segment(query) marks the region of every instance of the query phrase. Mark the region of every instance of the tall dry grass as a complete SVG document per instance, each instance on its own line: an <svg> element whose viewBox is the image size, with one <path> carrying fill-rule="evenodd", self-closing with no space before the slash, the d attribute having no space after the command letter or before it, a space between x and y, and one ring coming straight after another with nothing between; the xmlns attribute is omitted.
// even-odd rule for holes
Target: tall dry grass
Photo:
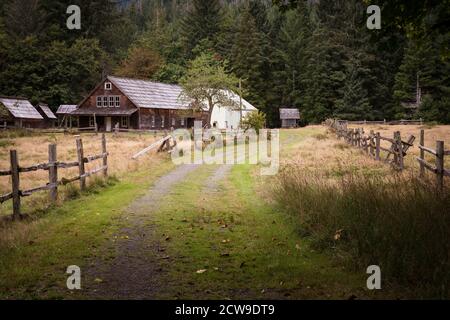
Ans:
<svg viewBox="0 0 450 320"><path fill-rule="evenodd" d="M350 125L348 129L357 128L364 128L365 134L368 134L372 129L375 133L380 132L381 136L392 138L395 131L400 131L403 140L406 141L410 135L414 135L416 139L413 146L408 151L409 156L404 160L408 170L413 169L417 169L418 165L415 159L420 153L419 145L420 137L420 131L421 129L425 130L425 145L430 148L435 149L437 140L441 140L445 142L447 150L450 150L450 127L447 125L441 125L426 124L422 125ZM429 154L425 154L428 161L434 164L435 158ZM450 168L450 157L446 157L445 162L447 168ZM383 147L388 148L390 147L389 142L381 141Z"/></svg>
<svg viewBox="0 0 450 320"><path fill-rule="evenodd" d="M372 264L380 265L384 284L400 285L409 288L420 297L450 297L450 213L450 196L447 179L445 192L439 194L434 187L434 174L426 174L430 181L424 184L417 177L419 166L414 157L419 154L417 141L406 157L407 170L401 174L395 172L385 163L373 160L360 150L336 139L335 135L322 127L309 127L285 132L282 144L283 151L281 168L267 196L277 201L282 208L297 218L301 232L312 239L313 245L320 249L332 251L343 262L351 264L361 270ZM424 126L426 133L426 145L432 147L436 140L443 140L448 143L446 149L450 149L450 126ZM422 126L366 126L365 131L380 131L382 135L391 137L394 131L401 131L404 138L413 133L418 139ZM448 156L445 167L450 168Z"/></svg>
<svg viewBox="0 0 450 320"><path fill-rule="evenodd" d="M58 160L66 162L77 161L76 142L77 136L60 134L32 135L14 134L5 130L0 137L0 170L9 170L9 150L13 149L17 150L20 166L24 167L36 164L48 162L48 144L57 143ZM161 137L153 134L121 133L117 135L107 134L107 149L109 153L108 163L110 175L120 177L141 167L147 165L154 154L149 156L142 161L131 160L131 156L154 142ZM45 185L48 181L48 171L40 171L20 174L20 182L22 190ZM25 211L32 211L45 209L48 204L47 192L41 192L23 199ZM82 135L85 156L101 153L101 135L87 133ZM58 179L78 176L78 168L58 169ZM0 194L5 194L11 191L11 177L0 177ZM61 200L76 192L76 182L68 186L61 188ZM11 211L11 203L9 201L0 205L0 215L9 215ZM87 170L91 170L101 166L101 159L85 165ZM88 183L96 184L94 179L88 177Z"/></svg>
<svg viewBox="0 0 450 320"><path fill-rule="evenodd" d="M297 217L302 231L313 240L314 245L321 249L331 249L348 262L352 262L354 266L365 267L373 264L381 266L383 279L389 283L405 285L417 291L418 296L450 297L450 215L448 211L450 204L450 191L437 192L431 184L425 184L413 176L398 175L388 176L369 176L359 173L352 173L339 177L327 177L317 171L306 171L295 165L285 167L278 176L275 188L276 200L289 212Z"/></svg>

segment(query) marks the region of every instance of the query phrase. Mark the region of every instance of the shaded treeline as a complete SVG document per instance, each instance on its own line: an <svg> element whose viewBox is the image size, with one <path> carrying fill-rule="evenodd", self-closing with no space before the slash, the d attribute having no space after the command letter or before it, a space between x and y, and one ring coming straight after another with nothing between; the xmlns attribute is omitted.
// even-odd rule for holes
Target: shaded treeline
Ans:
<svg viewBox="0 0 450 320"><path fill-rule="evenodd" d="M102 76L109 73L175 83L184 75L189 62L201 52L212 50L218 59L229 60L229 71L241 78L248 100L267 114L270 125L278 125L278 107L285 106L300 108L304 122L318 122L332 116L350 119L385 119L419 117L432 121L450 122L450 72L449 33L450 1L422 1L418 4L407 1L380 1L382 30L368 30L366 26L368 4L364 0L308 1L294 1L284 6L285 1L153 0L116 1L103 0L13 0L0 2L0 94L26 96L34 101L43 100L54 106L63 103L77 103ZM82 14L82 30L71 30L66 29L66 9L69 4L79 4ZM421 102L418 109L409 108L416 103L417 88L421 88Z"/></svg>

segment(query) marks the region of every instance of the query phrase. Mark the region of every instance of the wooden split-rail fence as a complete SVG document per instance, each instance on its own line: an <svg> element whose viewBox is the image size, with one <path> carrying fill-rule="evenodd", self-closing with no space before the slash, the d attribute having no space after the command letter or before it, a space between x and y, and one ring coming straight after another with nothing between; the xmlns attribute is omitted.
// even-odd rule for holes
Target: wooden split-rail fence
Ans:
<svg viewBox="0 0 450 320"><path fill-rule="evenodd" d="M12 199L13 205L13 219L18 219L22 217L21 208L21 198L29 196L36 192L48 190L51 203L56 203L58 196L58 186L65 185L79 180L81 190L86 189L86 178L98 173L102 172L105 177L108 175L108 155L105 136L103 133L101 142L102 148L102 153L97 155L87 156L84 155L83 142L81 138L76 138L77 157L77 161L71 162L61 162L57 160L57 144L50 144L48 150L48 162L25 167L20 166L18 154L16 150L10 150L10 170L0 170L0 176L11 176L11 192L4 195L0 195L0 204L8 200ZM49 182L44 186L34 188L27 190L22 190L20 186L20 173L39 171L37 170L44 170L48 171L49 177ZM76 177L68 178L62 178L58 181L58 168L65 169L78 166L79 173ZM85 164L95 161L102 158L102 166L90 171L86 172Z"/></svg>
<svg viewBox="0 0 450 320"><path fill-rule="evenodd" d="M450 170L445 169L445 156L450 155L450 150L445 150L444 141L436 141L436 149L432 149L425 146L425 131L422 129L420 133L420 142L419 146L420 152L420 156L416 158L419 163L420 167L420 176L422 179L425 175L425 171L427 170L435 174L436 178L436 183L438 187L442 190L444 187L444 177L450 177ZM433 155L435 159L435 164L434 165L430 163L425 160L425 153Z"/></svg>
<svg viewBox="0 0 450 320"><path fill-rule="evenodd" d="M376 160L381 161L389 162L395 170L404 170L404 159L410 147L412 147L415 140L415 137L411 135L406 141L403 141L399 131L394 132L394 134L392 138L382 136L379 132L376 133L372 130L366 135L363 128L352 129L348 129L346 121L331 119L329 119L324 122L336 134L339 139L343 138L348 143L365 151L370 156ZM387 141L391 146L388 148L382 146L382 141ZM383 151L387 154L383 160L381 153Z"/></svg>
<svg viewBox="0 0 450 320"><path fill-rule="evenodd" d="M393 138L382 137L379 133L370 132L369 136L364 136L364 129L347 129L347 121L329 119L324 122L333 131L334 131L339 138L344 138L348 143L366 150L371 156L377 160L382 160L380 152L384 150L387 154L385 160L388 161L393 154L394 158L391 162L395 168L402 170L404 167L404 157L409 148L412 147L416 137L411 135L406 142L401 140L400 132L395 132ZM421 129L419 146L420 152L420 156L416 158L420 166L420 177L424 179L426 170L433 173L436 179L436 183L439 189L444 190L444 177L450 177L450 170L445 168L445 156L450 156L450 150L445 150L444 141L440 140L436 141L436 148L434 149L425 146L425 130ZM390 142L392 147L386 149L380 145L383 140ZM425 157L426 153L434 156L434 164L427 161Z"/></svg>

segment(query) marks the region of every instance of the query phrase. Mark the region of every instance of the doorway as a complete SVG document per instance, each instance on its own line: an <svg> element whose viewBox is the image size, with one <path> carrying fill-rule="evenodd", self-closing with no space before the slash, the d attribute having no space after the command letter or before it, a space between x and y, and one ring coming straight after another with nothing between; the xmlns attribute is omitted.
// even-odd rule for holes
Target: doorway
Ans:
<svg viewBox="0 0 450 320"><path fill-rule="evenodd" d="M195 118L187 118L187 128L193 128L195 123Z"/></svg>
<svg viewBox="0 0 450 320"><path fill-rule="evenodd" d="M112 128L112 124L111 117L106 117L105 120L106 131L109 132L111 132Z"/></svg>

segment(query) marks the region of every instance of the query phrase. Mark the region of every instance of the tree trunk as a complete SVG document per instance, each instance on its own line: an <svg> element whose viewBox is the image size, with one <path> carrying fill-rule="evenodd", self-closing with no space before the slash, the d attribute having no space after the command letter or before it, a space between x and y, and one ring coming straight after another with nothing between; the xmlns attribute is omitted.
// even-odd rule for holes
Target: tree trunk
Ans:
<svg viewBox="0 0 450 320"><path fill-rule="evenodd" d="M212 114L215 106L212 101L212 98L208 98L208 102L209 106L208 110L207 127L210 128L213 126L211 124Z"/></svg>

